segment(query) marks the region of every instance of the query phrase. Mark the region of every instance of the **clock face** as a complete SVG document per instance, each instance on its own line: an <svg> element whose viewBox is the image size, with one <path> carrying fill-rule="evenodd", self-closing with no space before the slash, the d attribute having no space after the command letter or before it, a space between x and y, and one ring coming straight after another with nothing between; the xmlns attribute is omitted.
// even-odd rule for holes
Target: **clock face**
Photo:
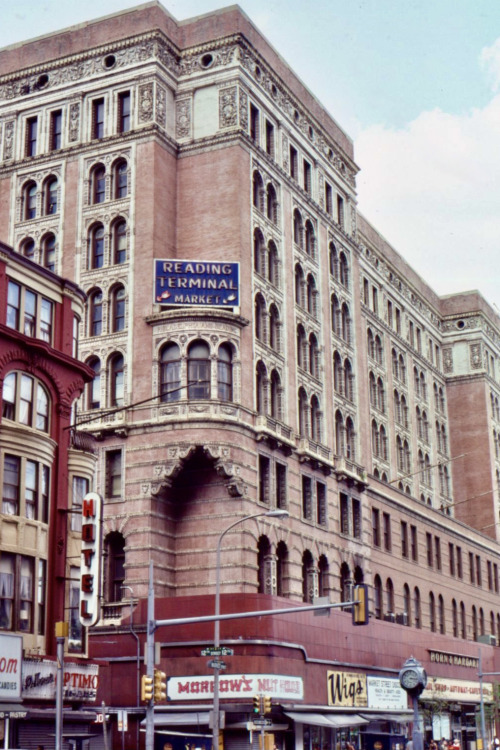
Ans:
<svg viewBox="0 0 500 750"><path fill-rule="evenodd" d="M412 689L416 687L419 683L419 675L417 671L412 669L409 669L404 672L401 677L401 683L404 688L408 689Z"/></svg>

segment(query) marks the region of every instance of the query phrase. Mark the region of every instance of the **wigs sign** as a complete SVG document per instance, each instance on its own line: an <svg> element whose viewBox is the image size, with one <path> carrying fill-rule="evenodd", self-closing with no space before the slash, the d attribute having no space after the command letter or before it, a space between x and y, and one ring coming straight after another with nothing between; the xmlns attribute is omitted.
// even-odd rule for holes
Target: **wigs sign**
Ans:
<svg viewBox="0 0 500 750"><path fill-rule="evenodd" d="M232 308L239 306L239 263L225 262L211 262L168 260L160 260L156 259L154 275L154 302L162 305L185 306L220 307Z"/></svg>

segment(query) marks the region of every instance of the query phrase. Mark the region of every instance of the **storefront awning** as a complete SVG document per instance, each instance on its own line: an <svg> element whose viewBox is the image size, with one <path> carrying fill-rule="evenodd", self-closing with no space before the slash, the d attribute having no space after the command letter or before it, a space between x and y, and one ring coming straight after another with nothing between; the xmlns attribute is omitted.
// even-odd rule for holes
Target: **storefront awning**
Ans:
<svg viewBox="0 0 500 750"><path fill-rule="evenodd" d="M413 713L409 712L405 712L379 713L374 712L369 714L364 713L362 716L370 721L389 721L403 723L410 722L414 719Z"/></svg>
<svg viewBox="0 0 500 750"><path fill-rule="evenodd" d="M26 718L28 712L25 706L21 703L0 703L0 718Z"/></svg>
<svg viewBox="0 0 500 750"><path fill-rule="evenodd" d="M190 712L168 713L160 714L155 712L154 719L154 727L179 726L208 726L209 722L209 711L204 712ZM141 726L145 725L146 721L145 719L141 722Z"/></svg>
<svg viewBox="0 0 500 750"><path fill-rule="evenodd" d="M327 714L311 713L285 712L285 715L297 723L308 724L318 726L324 726L336 728L360 726L369 723L369 720L357 714Z"/></svg>

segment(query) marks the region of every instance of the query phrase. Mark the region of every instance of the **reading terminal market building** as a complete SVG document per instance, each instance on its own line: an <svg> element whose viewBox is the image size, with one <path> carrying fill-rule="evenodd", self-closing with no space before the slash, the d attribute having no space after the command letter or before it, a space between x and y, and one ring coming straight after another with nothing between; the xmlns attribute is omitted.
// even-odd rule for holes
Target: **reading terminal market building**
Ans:
<svg viewBox="0 0 500 750"><path fill-rule="evenodd" d="M0 50L0 237L21 260L73 280L88 295L79 328L79 356L88 378L71 422L95 444L75 458L66 483L68 533L78 539L83 496L91 490L103 497L101 606L96 624L82 628L77 613L81 550L74 545L54 581L64 593L70 629L67 658L100 665L96 704L105 704L110 747L127 750L144 747L145 703L141 700L150 562L157 620L198 620L155 628L157 665L167 676L167 699L154 709L154 750L210 749L214 682L214 624L201 619L213 613L218 582L222 613L290 609L298 611L220 622L220 645L227 651L219 670L222 745L228 750L259 746L254 696L271 698L264 731L278 750L330 750L351 741L357 750L397 750L411 731L411 709L397 674L410 655L421 662L429 678L420 700L425 736L458 738L464 750L476 750L481 672L487 739L495 734L499 635L500 319L477 291L439 297L358 209L353 141L236 5L178 23L159 2L150 3ZM297 610L324 596L337 605L350 602L355 584L368 586L371 615L367 626L354 626L351 613L335 607L329 617ZM6 544L14 522L7 503L1 517L0 594L8 599ZM54 646L37 636L35 619L29 651L44 659ZM104 735L87 730L84 750L96 748ZM3 468L4 498L14 486ZM66 536L53 535L53 559ZM46 558L41 542L33 547L33 557ZM34 749L33 735L18 746Z"/></svg>

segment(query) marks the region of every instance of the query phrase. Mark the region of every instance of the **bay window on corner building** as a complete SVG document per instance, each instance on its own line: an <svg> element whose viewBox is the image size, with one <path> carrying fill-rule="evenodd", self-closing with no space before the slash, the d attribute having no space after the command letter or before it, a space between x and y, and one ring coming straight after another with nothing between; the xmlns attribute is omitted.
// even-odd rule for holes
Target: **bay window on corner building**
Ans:
<svg viewBox="0 0 500 750"><path fill-rule="evenodd" d="M233 385L233 374L234 352L232 345L228 343L220 343L216 349L216 359L211 358L210 347L206 341L198 339L188 345L183 356L178 344L174 342L169 342L163 345L159 353L159 394L161 402L173 402L183 400L206 400L216 398L223 401L230 401L234 400ZM214 381L216 385L216 391L212 390Z"/></svg>

